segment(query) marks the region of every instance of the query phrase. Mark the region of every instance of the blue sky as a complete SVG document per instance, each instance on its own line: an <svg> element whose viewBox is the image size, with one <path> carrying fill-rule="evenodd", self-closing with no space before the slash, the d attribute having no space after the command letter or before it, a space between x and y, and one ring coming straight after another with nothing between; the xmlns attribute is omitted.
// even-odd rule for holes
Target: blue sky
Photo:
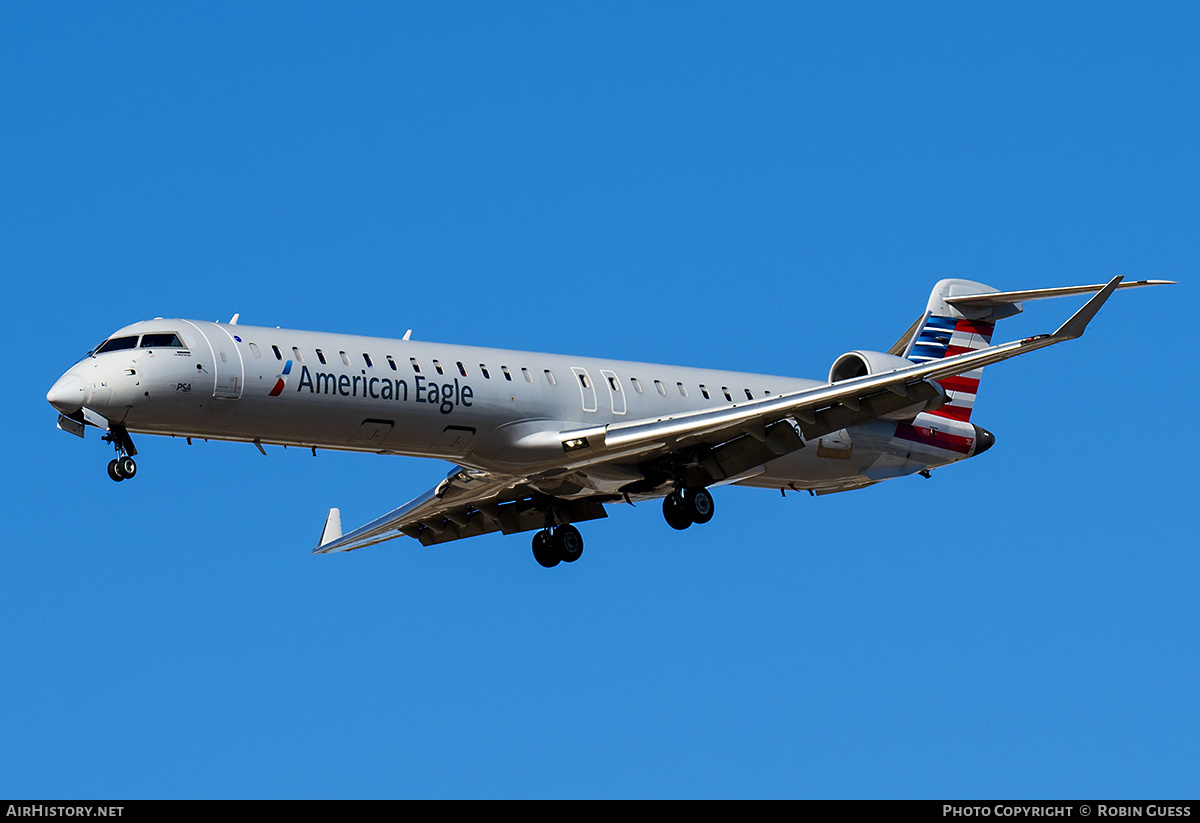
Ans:
<svg viewBox="0 0 1200 823"><path fill-rule="evenodd" d="M1197 395L1190 373L1200 182L1195 4L672 3L203 4L4 4L0 13L0 259L9 287L7 535L0 576L2 687L0 795L34 797L1196 797L1200 750L1199 575L1190 475ZM1010 289L1101 282L1118 273L1181 285L1117 294L1081 340L987 369L973 418L998 436L994 450L961 466L823 499L720 488L713 522L676 534L650 504L586 525L583 561L547 571L533 563L526 537L489 536L430 550L405 540L335 558L308 556L330 505L356 526L428 489L448 467L415 459L323 453L141 438L138 479L117 485L106 478L107 446L58 432L44 392L76 358L118 326L159 315L340 331L554 351L821 378L844 350L888 347L921 311L933 282L955 275ZM1003 341L1051 330L1082 301L1037 302L997 331Z"/></svg>

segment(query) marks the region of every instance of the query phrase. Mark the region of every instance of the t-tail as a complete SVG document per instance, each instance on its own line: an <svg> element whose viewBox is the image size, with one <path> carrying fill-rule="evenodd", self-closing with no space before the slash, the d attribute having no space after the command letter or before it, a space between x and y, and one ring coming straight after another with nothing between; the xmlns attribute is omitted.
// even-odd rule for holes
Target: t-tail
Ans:
<svg viewBox="0 0 1200 823"><path fill-rule="evenodd" d="M947 297L969 294L1000 293L995 288L971 281L958 279L945 279L936 284L930 296L926 311L915 332L910 338L902 356L916 363L925 363L985 348L990 345L996 321L1021 311L1020 303L997 307L991 306L984 309L958 308L945 301ZM947 392L947 400L941 408L929 413L937 416L969 422L982 375L981 368L962 375L946 378L938 381Z"/></svg>
<svg viewBox="0 0 1200 823"><path fill-rule="evenodd" d="M1023 311L1023 301L1099 292L1106 284L1003 292L984 284L962 279L943 279L934 286L924 314L892 348L891 353L922 364L990 347L995 324L1000 320ZM969 421L978 391L983 369L979 368L961 375L938 379L947 394L947 400L941 408L928 414L965 422ZM1123 282L1116 287L1121 289L1170 283L1166 281L1146 280Z"/></svg>

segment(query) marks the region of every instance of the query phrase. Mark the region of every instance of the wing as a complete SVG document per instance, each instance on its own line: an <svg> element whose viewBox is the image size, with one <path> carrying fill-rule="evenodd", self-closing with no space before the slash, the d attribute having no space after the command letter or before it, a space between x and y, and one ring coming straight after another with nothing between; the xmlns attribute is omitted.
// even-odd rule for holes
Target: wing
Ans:
<svg viewBox="0 0 1200 823"><path fill-rule="evenodd" d="M804 446L790 419L810 438L937 399L941 391L934 381L964 373L1081 336L1089 322L1116 289L1122 278L1118 275L1054 332L880 373L839 381L825 386L708 410L547 435L560 441L567 457L565 469L582 469L592 463L601 463L657 450L676 451L700 444L726 444L746 436L762 443L777 456Z"/></svg>
<svg viewBox="0 0 1200 823"><path fill-rule="evenodd" d="M732 482L772 459L804 447L805 440L871 419L938 400L944 393L935 382L1081 336L1092 318L1121 283L1117 276L1054 332L876 374L844 380L816 388L707 410L572 430L551 429L523 439L523 446L562 448L564 461L549 474L524 476L502 475L458 467L431 491L344 536L340 533L340 514L332 509L316 553L347 551L407 535L427 545L498 531L508 534L545 527L549 518L555 525L605 517L604 504L636 496L662 496L654 491L682 473L688 486Z"/></svg>
<svg viewBox="0 0 1200 823"><path fill-rule="evenodd" d="M331 509L320 544L312 553L326 553L354 550L406 535L417 539L425 546L498 531L508 534L545 528L548 514L557 525L607 517L603 503L618 500L621 496L590 494L573 498L548 494L541 488L548 487L564 493L561 479L553 483L535 476L523 477L490 473L456 466L441 483L417 498L344 536L340 535L340 511ZM580 491L579 486L564 491Z"/></svg>

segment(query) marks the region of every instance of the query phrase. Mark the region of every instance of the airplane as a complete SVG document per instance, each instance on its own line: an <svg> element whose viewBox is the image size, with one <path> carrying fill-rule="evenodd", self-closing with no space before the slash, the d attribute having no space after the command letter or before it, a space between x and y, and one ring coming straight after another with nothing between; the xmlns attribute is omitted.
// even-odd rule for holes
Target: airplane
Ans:
<svg viewBox="0 0 1200 823"><path fill-rule="evenodd" d="M367 524L343 534L339 508L330 509L314 553L342 553L407 535L427 546L498 531L508 534L533 531L532 554L543 567L576 561L584 549L578 523L607 516L606 505L661 499L666 522L678 531L710 521L715 511L711 488L731 484L821 495L862 488L893 478L918 474L985 453L996 437L970 419L983 367L1080 336L1115 290L1171 283L1154 280L1126 282L1119 275L1106 284L1004 292L966 279L943 279L934 286L924 312L888 351L855 350L835 358L826 381L415 341L248 326L191 320L157 318L120 328L65 372L46 395L63 430L81 437L94 426L117 452L107 469L112 481L127 481L137 474L133 433L209 439L272 445L417 456L449 461L456 465L435 488ZM1021 312L1026 301L1097 293L1054 332L992 346L994 323Z"/></svg>

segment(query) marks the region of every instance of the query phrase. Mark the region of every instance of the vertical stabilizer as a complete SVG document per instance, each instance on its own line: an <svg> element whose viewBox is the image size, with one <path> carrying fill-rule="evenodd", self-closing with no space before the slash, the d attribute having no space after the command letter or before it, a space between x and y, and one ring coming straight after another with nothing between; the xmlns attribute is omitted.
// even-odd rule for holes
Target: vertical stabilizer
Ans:
<svg viewBox="0 0 1200 823"><path fill-rule="evenodd" d="M996 321L1022 311L1021 303L1013 302L979 307L958 306L947 303L945 297L999 293L995 288L971 281L958 279L945 279L936 284L930 296L924 317L916 333L912 335L903 356L916 363L924 363L985 348L990 345ZM965 421L969 420L983 372L981 368L961 375L938 380L947 393L947 402L934 415Z"/></svg>

